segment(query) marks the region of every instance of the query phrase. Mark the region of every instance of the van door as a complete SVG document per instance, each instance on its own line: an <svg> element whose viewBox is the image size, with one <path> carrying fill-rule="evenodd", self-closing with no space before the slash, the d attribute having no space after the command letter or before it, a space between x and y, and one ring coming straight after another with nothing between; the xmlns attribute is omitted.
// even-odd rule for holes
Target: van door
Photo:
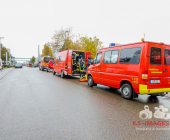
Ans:
<svg viewBox="0 0 170 140"><path fill-rule="evenodd" d="M87 66L88 58L89 57L91 57L91 52L89 51L87 52L85 52L85 60Z"/></svg>
<svg viewBox="0 0 170 140"><path fill-rule="evenodd" d="M94 63L91 67L91 72L94 82L97 83L101 84L102 83L101 80L101 71L102 65L101 67L102 61L101 63L102 57L102 52L98 52L95 58L94 59Z"/></svg>
<svg viewBox="0 0 170 140"><path fill-rule="evenodd" d="M104 52L104 55L102 69L102 76L101 74L102 80L102 84L105 85L114 87L118 87L117 77L118 65L117 66L118 58L119 51L118 49L116 50L109 50Z"/></svg>
<svg viewBox="0 0 170 140"><path fill-rule="evenodd" d="M163 45L163 49L162 53L163 57L163 81L162 88L170 88L170 46L166 45Z"/></svg>
<svg viewBox="0 0 170 140"><path fill-rule="evenodd" d="M160 44L149 43L148 51L150 55L151 56L147 58L151 60L147 61L149 62L148 77L148 89L158 88L162 88L163 81L162 78L162 67L163 69L162 64L163 64L162 57L163 52L162 45Z"/></svg>
<svg viewBox="0 0 170 140"><path fill-rule="evenodd" d="M69 70L68 71L67 70L68 74L72 74L72 56L73 50L68 50L67 54L66 63Z"/></svg>

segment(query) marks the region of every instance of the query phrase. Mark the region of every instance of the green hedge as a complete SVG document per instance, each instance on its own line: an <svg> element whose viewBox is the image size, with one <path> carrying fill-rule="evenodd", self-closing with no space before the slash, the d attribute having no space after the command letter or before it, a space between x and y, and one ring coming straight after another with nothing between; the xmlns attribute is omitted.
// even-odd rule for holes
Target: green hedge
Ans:
<svg viewBox="0 0 170 140"><path fill-rule="evenodd" d="M7 65L3 65L3 69L8 68L15 67L13 66Z"/></svg>

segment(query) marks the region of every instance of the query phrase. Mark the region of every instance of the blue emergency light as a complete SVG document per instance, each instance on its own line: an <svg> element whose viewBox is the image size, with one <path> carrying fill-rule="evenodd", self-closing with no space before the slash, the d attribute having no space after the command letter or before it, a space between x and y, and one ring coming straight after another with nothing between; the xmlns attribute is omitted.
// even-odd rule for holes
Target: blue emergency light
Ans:
<svg viewBox="0 0 170 140"><path fill-rule="evenodd" d="M110 42L109 47L115 46L115 43L111 43Z"/></svg>
<svg viewBox="0 0 170 140"><path fill-rule="evenodd" d="M50 57L50 55L47 56Z"/></svg>

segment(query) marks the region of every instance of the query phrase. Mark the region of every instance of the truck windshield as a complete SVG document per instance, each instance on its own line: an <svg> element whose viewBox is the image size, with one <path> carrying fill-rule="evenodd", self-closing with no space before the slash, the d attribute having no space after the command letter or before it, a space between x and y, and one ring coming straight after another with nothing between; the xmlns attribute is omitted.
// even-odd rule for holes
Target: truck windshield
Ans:
<svg viewBox="0 0 170 140"><path fill-rule="evenodd" d="M151 51L150 60L150 64L159 65L161 65L162 58L161 55L161 48L157 47L151 47Z"/></svg>
<svg viewBox="0 0 170 140"><path fill-rule="evenodd" d="M164 65L170 65L170 49L164 49Z"/></svg>
<svg viewBox="0 0 170 140"><path fill-rule="evenodd" d="M44 62L48 63L50 60L55 60L52 58L44 58Z"/></svg>

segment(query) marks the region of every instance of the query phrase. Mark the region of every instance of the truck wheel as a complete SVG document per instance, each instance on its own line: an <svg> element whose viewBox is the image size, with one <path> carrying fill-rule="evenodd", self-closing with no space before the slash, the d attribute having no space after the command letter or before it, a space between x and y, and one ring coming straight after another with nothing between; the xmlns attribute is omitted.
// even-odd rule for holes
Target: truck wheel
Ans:
<svg viewBox="0 0 170 140"><path fill-rule="evenodd" d="M47 67L46 72L48 72L48 68Z"/></svg>
<svg viewBox="0 0 170 140"><path fill-rule="evenodd" d="M53 68L53 75L57 74L56 73Z"/></svg>
<svg viewBox="0 0 170 140"><path fill-rule="evenodd" d="M127 83L126 83L122 85L121 89L121 93L122 97L129 100L133 98L133 94L131 85Z"/></svg>
<svg viewBox="0 0 170 140"><path fill-rule="evenodd" d="M64 78L65 76L62 70L61 72L61 78Z"/></svg>
<svg viewBox="0 0 170 140"><path fill-rule="evenodd" d="M93 87L95 83L94 82L92 76L88 76L88 86Z"/></svg>

